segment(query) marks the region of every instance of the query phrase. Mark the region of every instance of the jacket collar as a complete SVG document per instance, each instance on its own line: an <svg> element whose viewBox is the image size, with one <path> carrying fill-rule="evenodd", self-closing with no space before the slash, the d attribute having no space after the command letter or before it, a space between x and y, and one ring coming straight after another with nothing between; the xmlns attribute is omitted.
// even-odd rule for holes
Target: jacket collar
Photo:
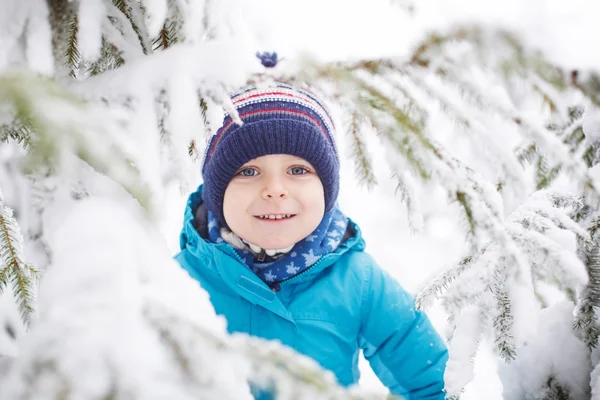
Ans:
<svg viewBox="0 0 600 400"><path fill-rule="evenodd" d="M225 242L217 244L211 243L201 236L194 223L196 210L202 202L202 184L189 196L185 209L183 226L180 236L180 246L181 250L187 249L192 255L199 259L198 265L184 265L185 269L206 268L220 275L226 284L236 292L254 304L259 304L275 312L285 318L291 320L289 313L268 286L257 277L242 261L232 246ZM306 281L311 279L325 269L331 266L344 254L350 250L362 250L366 247L359 228L351 219L349 223L355 234L339 245L335 251L324 256L314 265L300 274L281 284L293 284Z"/></svg>

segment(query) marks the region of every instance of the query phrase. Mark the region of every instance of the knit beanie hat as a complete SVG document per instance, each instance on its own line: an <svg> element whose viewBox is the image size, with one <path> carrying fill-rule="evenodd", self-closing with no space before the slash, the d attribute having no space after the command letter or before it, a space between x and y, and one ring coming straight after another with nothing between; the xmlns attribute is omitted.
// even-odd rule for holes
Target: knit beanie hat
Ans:
<svg viewBox="0 0 600 400"><path fill-rule="evenodd" d="M204 183L202 197L208 209L222 226L227 227L223 214L223 203L225 190L239 168L247 162L258 157L274 154L289 154L305 159L314 167L323 184L325 200L325 213L334 207L339 192L339 159L334 138L334 127L330 116L323 105L310 91L279 83L276 86L262 89L250 87L232 96L232 101L243 123L241 126L236 124L230 115L226 114L222 125L214 134L207 145L204 157L202 171Z"/></svg>

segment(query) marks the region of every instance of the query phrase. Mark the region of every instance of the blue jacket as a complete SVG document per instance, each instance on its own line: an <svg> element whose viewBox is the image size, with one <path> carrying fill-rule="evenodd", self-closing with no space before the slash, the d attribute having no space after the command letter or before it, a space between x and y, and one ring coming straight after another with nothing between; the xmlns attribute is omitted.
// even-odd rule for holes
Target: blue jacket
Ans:
<svg viewBox="0 0 600 400"><path fill-rule="evenodd" d="M356 224L350 223L356 233L340 245L336 251L324 256L314 266L281 284L281 290L275 293L241 262L240 258L228 243L214 244L205 240L194 226L194 212L201 202L201 187L189 197L180 241L181 251L176 257L181 266L207 290L217 313L226 316L229 332L242 332L268 339L275 339L316 360L321 366L332 371L340 383L347 386L355 383L359 380L358 360L360 348L381 381L392 393L410 399L444 399L443 376L447 359L447 349L425 314L415 309L414 300L397 282L378 266L370 255L364 252L365 243Z"/></svg>

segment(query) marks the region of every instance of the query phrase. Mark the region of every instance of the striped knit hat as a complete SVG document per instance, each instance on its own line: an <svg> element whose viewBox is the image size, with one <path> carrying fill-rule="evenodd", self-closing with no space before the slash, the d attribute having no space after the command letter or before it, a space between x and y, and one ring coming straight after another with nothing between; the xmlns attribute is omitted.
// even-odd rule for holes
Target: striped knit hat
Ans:
<svg viewBox="0 0 600 400"><path fill-rule="evenodd" d="M329 114L319 100L309 91L280 83L275 86L264 89L248 88L232 96L232 101L244 125L238 125L226 113L223 124L211 138L206 149L202 170L204 182L202 195L204 202L222 226L227 226L223 214L223 202L225 190L236 172L242 165L251 160L265 155L276 154L288 154L297 156L306 160L314 167L323 184L325 197L325 213L332 209L337 199L339 188L339 160L334 138L334 127Z"/></svg>

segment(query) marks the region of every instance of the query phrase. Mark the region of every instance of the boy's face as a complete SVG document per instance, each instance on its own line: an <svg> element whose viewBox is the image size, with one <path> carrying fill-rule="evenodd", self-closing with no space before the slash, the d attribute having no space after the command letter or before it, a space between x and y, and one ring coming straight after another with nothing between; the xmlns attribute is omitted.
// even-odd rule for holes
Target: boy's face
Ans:
<svg viewBox="0 0 600 400"><path fill-rule="evenodd" d="M233 232L246 241L267 250L284 249L298 242L313 232L320 223L324 214L324 191L321 181L312 165L303 159L295 156L284 154L262 156L252 160L242 166L231 181L224 194L223 211L225 220Z"/></svg>

